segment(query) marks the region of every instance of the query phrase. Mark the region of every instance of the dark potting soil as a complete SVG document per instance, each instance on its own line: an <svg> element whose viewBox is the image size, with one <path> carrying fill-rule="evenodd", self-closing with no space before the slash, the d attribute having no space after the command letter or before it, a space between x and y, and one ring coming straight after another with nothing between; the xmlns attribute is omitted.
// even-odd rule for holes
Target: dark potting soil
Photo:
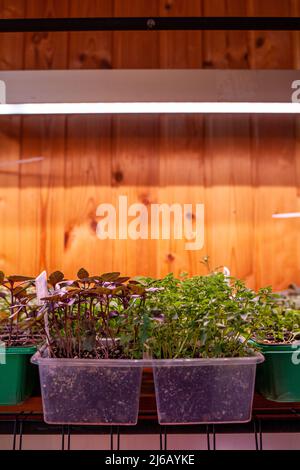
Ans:
<svg viewBox="0 0 300 470"><path fill-rule="evenodd" d="M157 404L160 423L165 424L179 423L240 422L251 420L251 413L255 374L255 366L235 365L214 366L196 366L170 366L154 367L154 375L157 398Z"/></svg>
<svg viewBox="0 0 300 470"><path fill-rule="evenodd" d="M123 351L121 347L117 346L115 348L111 347L108 349L99 346L90 351L80 351L80 353L77 351L72 351L69 357L65 352L65 351L56 347L51 347L52 357L56 358L89 359L127 359L127 358Z"/></svg>
<svg viewBox="0 0 300 470"><path fill-rule="evenodd" d="M116 367L84 366L40 365L40 376L43 399L45 421L49 423L72 424L80 423L101 424L135 424L137 420L142 372L142 367Z"/></svg>

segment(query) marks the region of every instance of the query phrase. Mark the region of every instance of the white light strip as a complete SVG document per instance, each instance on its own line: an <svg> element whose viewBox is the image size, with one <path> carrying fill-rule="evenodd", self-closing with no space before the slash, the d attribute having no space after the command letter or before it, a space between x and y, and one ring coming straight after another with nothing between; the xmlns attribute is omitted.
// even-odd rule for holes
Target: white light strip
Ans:
<svg viewBox="0 0 300 470"><path fill-rule="evenodd" d="M282 219L293 218L299 218L300 216L300 212L289 212L287 213L282 213L272 214L272 218Z"/></svg>
<svg viewBox="0 0 300 470"><path fill-rule="evenodd" d="M217 113L257 113L262 114L266 113L273 114L300 114L300 103L285 103L239 102L139 102L115 103L111 102L107 103L80 103L39 103L17 104L4 104L0 105L0 115L14 115L69 114L126 114L157 113L201 113L205 114L210 113L214 114Z"/></svg>

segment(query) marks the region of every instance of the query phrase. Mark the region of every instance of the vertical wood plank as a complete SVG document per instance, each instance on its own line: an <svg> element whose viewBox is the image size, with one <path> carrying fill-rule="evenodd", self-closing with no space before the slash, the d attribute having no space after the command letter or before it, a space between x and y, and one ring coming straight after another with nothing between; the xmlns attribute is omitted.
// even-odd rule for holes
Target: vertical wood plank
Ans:
<svg viewBox="0 0 300 470"><path fill-rule="evenodd" d="M64 32L31 32L25 34L25 65L27 69L62 69L66 68L68 49L68 33ZM34 18L68 17L69 11L69 0L26 0L26 16Z"/></svg>
<svg viewBox="0 0 300 470"><path fill-rule="evenodd" d="M112 203L112 190L110 186L111 178L111 119L107 116L94 116L73 116L68 118L65 181L64 212L65 227L64 232L64 245L63 270L69 276L73 276L82 265L94 274L111 271L112 267L112 240L99 240L96 235L97 224L99 220L96 216L97 206L102 203Z"/></svg>
<svg viewBox="0 0 300 470"><path fill-rule="evenodd" d="M204 203L204 176L203 147L204 143L203 134L203 118L199 116L190 116L184 115L174 116L162 115L160 119L160 175L159 202L169 204L180 204L183 209L183 204L193 204L193 212L189 216L195 218L195 208L197 203ZM202 34L198 32L179 31L175 32L161 32L160 51L160 68L199 68L202 64ZM159 275L164 275L171 271L177 275L183 272L196 273L201 269L200 259L205 253L204 249L195 251L186 249L187 240L183 236L182 240L176 240L172 232L170 240L159 240L158 261ZM160 16L201 16L201 2L181 2L176 0L160 1Z"/></svg>
<svg viewBox="0 0 300 470"><path fill-rule="evenodd" d="M32 274L36 274L42 269L51 270L60 266L62 262L64 253L63 223L64 199L64 148L65 118L61 116L27 116L23 118L22 135L22 159L38 156L45 157L42 162L29 165L22 165L20 171L20 205L21 257L21 262L24 269ZM66 33L57 33L34 34L28 33L26 37L25 52L25 68L36 69L67 68L67 44L68 38ZM68 15L68 0L48 0L44 2L38 2L34 0L27 0L26 17L62 17Z"/></svg>
<svg viewBox="0 0 300 470"><path fill-rule="evenodd" d="M297 193L295 147L294 119L290 116L267 116L253 118L253 155L255 163L255 219L254 252L255 277L257 286L270 284L280 289L285 288L290 282L297 282L299 274L297 259L297 252L299 248L299 238L298 234L299 224L299 219L284 219L280 220L272 219L272 214L278 212L291 212L299 210L299 197Z"/></svg>
<svg viewBox="0 0 300 470"><path fill-rule="evenodd" d="M253 210L252 167L250 148L250 126L248 116L212 116L204 116L205 162L205 185L207 254L211 257L211 267L225 265L229 267L233 275L240 276L253 284ZM205 67L222 68L248 68L249 53L247 32L232 31L204 32L204 43L203 58ZM227 1L214 1L203 0L204 14L208 16L246 16L246 3L233 0Z"/></svg>
<svg viewBox="0 0 300 470"><path fill-rule="evenodd" d="M254 213L252 179L252 166L249 135L250 133L249 116L241 116L227 115L225 120L223 116L205 116L205 154L206 230L208 253L211 257L211 263L212 267L223 265L228 266L232 274L245 279L253 285L253 259L254 255L253 248L253 221Z"/></svg>
<svg viewBox="0 0 300 470"><path fill-rule="evenodd" d="M158 68L159 32L153 31L122 31L120 32L115 32L113 36L113 68L139 69L140 68ZM158 0L132 0L129 2L122 0L114 0L114 17L139 17L158 16L159 7Z"/></svg>
<svg viewBox="0 0 300 470"><path fill-rule="evenodd" d="M158 116L135 116L129 117L121 116L113 118L113 127L112 182L114 189L114 196L117 205L119 196L127 196L129 205L133 203L142 203L148 206L157 200L157 189L159 168L158 163ZM158 36L156 32L145 33L131 32L114 33L114 43L113 68L159 68ZM113 268L117 269L120 264L128 275L144 274L155 275L157 270L157 240L117 240L114 245L113 260ZM115 0L114 16L145 16L149 15L158 16L158 2L154 1L150 3L144 0L134 0L129 3Z"/></svg>
<svg viewBox="0 0 300 470"><path fill-rule="evenodd" d="M203 60L202 57L202 50L203 44L202 37L202 33L198 31L162 31L159 38L160 52L160 68L201 68ZM201 1L195 1L183 2L180 0L159 0L159 16L174 17L185 17L194 16L198 17L202 15Z"/></svg>
<svg viewBox="0 0 300 470"><path fill-rule="evenodd" d="M247 32L243 31L205 31L203 34L203 68L228 68L241 69L248 68L249 60L249 53L247 41ZM203 0L203 16L247 16L246 3L239 0Z"/></svg>
<svg viewBox="0 0 300 470"><path fill-rule="evenodd" d="M255 208L254 231L254 260L256 285L272 284L276 288L283 288L298 278L296 256L298 244L296 233L298 224L298 220L272 220L272 213L296 210L297 205L296 174L295 136L294 120L293 116L252 116L252 158L254 166ZM273 68L286 69L293 68L293 49L292 45L293 33L289 32L252 32L251 43L250 68ZM277 0L278 2L250 0L248 14L254 16L291 16L291 1ZM284 269L279 268L284 265Z"/></svg>
<svg viewBox="0 0 300 470"><path fill-rule="evenodd" d="M23 120L22 145L22 159L38 156L44 157L43 161L30 164L22 165L21 169L20 186L21 190L20 199L21 261L24 270L28 271L32 274L36 274L43 269L51 272L61 267L64 255L64 215L65 205L64 186L65 116L42 116L38 117L25 116Z"/></svg>
<svg viewBox="0 0 300 470"><path fill-rule="evenodd" d="M91 32L82 32L70 33L70 46L68 62L70 69L110 69L112 66L112 32L99 32L93 31ZM70 4L70 17L113 17L113 2L105 0L76 0L72 0Z"/></svg>
<svg viewBox="0 0 300 470"><path fill-rule="evenodd" d="M9 166L2 166L0 169L0 269L10 274L17 271L22 268L20 261L20 240L21 234L19 224L19 173L20 169L17 164L12 165L13 162L20 159L21 153L21 121L19 117L8 117L2 116L0 120L0 163L8 162ZM23 49L24 35L20 33L18 34L2 34L0 44L0 70L6 70L23 69ZM23 17L25 13L24 5L24 1L18 0L2 0L0 4L0 17L5 18L12 18Z"/></svg>
<svg viewBox="0 0 300 470"><path fill-rule="evenodd" d="M64 252L63 269L69 275L74 275L81 265L95 273L103 272L112 270L112 240L99 240L96 235L97 224L99 220L96 216L97 206L102 203L111 203L113 199L111 185L111 118L107 116L68 116L67 121L67 151L65 177L65 211ZM112 32L81 32L70 34L70 52L68 60L68 68L111 68L112 52ZM109 17L113 15L113 2L108 2L101 0L84 2L75 0L71 2L71 16L90 16Z"/></svg>
<svg viewBox="0 0 300 470"><path fill-rule="evenodd" d="M250 52L249 57L250 67L258 69L288 69L293 67L293 33L286 31L255 31L250 33ZM292 15L291 0L276 0L276 2L269 0L248 0L248 8L247 12L249 16L273 16L284 17Z"/></svg>
<svg viewBox="0 0 300 470"><path fill-rule="evenodd" d="M0 48L0 70L8 70L23 69L23 57L24 33L1 33ZM1 0L0 7L1 18L21 18L25 16L25 0Z"/></svg>

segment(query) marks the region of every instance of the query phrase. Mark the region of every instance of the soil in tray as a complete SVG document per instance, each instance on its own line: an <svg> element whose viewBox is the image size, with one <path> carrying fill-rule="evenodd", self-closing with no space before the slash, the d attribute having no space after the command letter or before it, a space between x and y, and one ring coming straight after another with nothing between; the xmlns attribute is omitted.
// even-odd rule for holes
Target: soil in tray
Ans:
<svg viewBox="0 0 300 470"><path fill-rule="evenodd" d="M141 382L142 368L136 367L127 367L63 366L54 366L40 366L41 387L43 392L43 397L45 421L49 423L80 423L103 424L135 424L137 420Z"/></svg>
<svg viewBox="0 0 300 470"><path fill-rule="evenodd" d="M242 422L250 420L251 416L255 371L255 366L245 366L233 365L231 366L218 366L184 367L178 366L174 367L158 367L154 368L154 374L157 397L158 412L160 423L165 424L179 423Z"/></svg>

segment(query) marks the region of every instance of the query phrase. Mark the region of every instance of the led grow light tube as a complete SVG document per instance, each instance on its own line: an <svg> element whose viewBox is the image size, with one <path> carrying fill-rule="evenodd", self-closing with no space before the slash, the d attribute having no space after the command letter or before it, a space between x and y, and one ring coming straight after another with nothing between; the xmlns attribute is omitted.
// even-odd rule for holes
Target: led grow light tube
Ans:
<svg viewBox="0 0 300 470"><path fill-rule="evenodd" d="M300 212L288 212L286 213L278 213L272 214L272 218L282 219L293 218L299 218L300 216Z"/></svg>
<svg viewBox="0 0 300 470"><path fill-rule="evenodd" d="M300 80L299 71L293 70L266 71L228 70L125 70L86 70L0 71L0 81L3 85L0 115L103 114L193 114L300 114Z"/></svg>
<svg viewBox="0 0 300 470"><path fill-rule="evenodd" d="M32 115L55 114L139 114L168 113L172 114L177 113L223 114L233 113L236 114L245 114L249 113L260 114L300 114L300 103L250 102L117 102L102 102L87 103L80 102L76 103L34 103L12 104L4 104L0 105L0 115Z"/></svg>

